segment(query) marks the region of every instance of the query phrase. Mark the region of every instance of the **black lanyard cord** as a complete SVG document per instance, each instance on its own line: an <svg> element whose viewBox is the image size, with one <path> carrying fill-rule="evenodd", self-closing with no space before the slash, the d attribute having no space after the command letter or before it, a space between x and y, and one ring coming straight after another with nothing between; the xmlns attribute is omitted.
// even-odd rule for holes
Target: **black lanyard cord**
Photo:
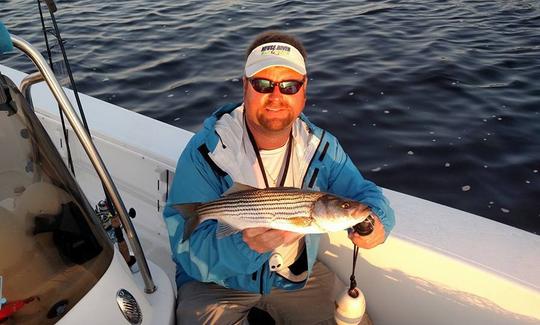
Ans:
<svg viewBox="0 0 540 325"><path fill-rule="evenodd" d="M252 133L244 118L246 129L251 143L256 155L259 167L261 171L265 184L266 188L270 187L268 182L265 168L262 159L260 155L259 149ZM281 177L279 187L283 187L288 174L289 164L292 154L292 128L289 137L288 145L287 149L285 165Z"/></svg>
<svg viewBox="0 0 540 325"><path fill-rule="evenodd" d="M356 288L357 284L355 278L355 269L359 250L359 246L354 245L353 252L353 260L352 273L350 277L350 285L348 293L351 297L356 298L359 294L357 290L353 290Z"/></svg>

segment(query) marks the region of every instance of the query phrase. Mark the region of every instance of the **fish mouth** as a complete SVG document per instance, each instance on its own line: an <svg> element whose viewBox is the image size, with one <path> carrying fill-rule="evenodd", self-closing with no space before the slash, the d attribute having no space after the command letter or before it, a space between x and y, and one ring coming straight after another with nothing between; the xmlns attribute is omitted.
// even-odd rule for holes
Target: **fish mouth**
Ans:
<svg viewBox="0 0 540 325"><path fill-rule="evenodd" d="M371 214L372 213L370 208L366 206L359 206L356 210L355 208L354 216L361 222L367 219Z"/></svg>

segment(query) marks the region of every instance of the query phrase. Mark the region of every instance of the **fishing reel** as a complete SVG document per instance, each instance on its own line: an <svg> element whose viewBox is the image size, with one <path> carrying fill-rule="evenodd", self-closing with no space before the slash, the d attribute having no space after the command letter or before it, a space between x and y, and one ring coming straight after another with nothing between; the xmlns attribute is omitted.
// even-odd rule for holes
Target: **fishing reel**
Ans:
<svg viewBox="0 0 540 325"><path fill-rule="evenodd" d="M107 200L100 200L94 209L99 219L111 242L118 245L118 249L128 265L132 273L135 273L139 271L135 256L131 255L123 234L122 231L122 226L119 217L109 205ZM137 212L131 207L128 214L131 218L135 218Z"/></svg>
<svg viewBox="0 0 540 325"><path fill-rule="evenodd" d="M108 206L107 202L104 200L100 200L102 201L99 201L95 208L96 215L97 215L100 221L102 226L107 233L109 237L109 238L113 243L117 241L116 240L114 232L112 225L113 214L112 213Z"/></svg>
<svg viewBox="0 0 540 325"><path fill-rule="evenodd" d="M335 302L336 307L334 317L335 320L338 325L349 325L358 324L362 321L366 308L366 303L365 298L361 290L357 286L354 273L358 254L358 248L355 244L353 251L353 270L350 279L350 285L338 298ZM361 236L366 236L372 233L374 229L374 219L370 214L364 221L353 226L353 230Z"/></svg>

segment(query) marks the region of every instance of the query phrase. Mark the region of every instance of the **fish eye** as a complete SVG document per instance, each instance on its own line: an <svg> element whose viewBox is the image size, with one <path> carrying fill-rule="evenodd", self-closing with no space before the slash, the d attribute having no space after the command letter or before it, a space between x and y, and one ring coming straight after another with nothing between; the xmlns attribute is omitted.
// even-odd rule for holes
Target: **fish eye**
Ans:
<svg viewBox="0 0 540 325"><path fill-rule="evenodd" d="M342 202L341 208L344 209L349 209L351 207L350 203L346 202L344 202L343 204Z"/></svg>

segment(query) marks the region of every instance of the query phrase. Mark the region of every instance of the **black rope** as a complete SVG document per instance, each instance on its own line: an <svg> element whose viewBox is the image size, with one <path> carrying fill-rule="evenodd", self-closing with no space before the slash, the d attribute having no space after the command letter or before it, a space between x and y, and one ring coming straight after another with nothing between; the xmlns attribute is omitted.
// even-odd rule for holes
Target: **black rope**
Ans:
<svg viewBox="0 0 540 325"><path fill-rule="evenodd" d="M266 188L270 188L267 178L266 171L264 167L264 164L262 160L258 146L244 116L244 121L249 138L250 141L255 152L259 167L261 171ZM292 128L290 133L289 138L286 156L286 163L284 167L280 178L279 187L284 187L285 181L288 175L289 163L291 159L292 153Z"/></svg>
<svg viewBox="0 0 540 325"><path fill-rule="evenodd" d="M355 290L357 285L355 278L355 269L357 261L358 256L359 248L358 246L354 245L353 252L353 258L352 273L350 277L350 286L348 292L349 296L354 297L352 298L357 298L359 294L358 290Z"/></svg>

